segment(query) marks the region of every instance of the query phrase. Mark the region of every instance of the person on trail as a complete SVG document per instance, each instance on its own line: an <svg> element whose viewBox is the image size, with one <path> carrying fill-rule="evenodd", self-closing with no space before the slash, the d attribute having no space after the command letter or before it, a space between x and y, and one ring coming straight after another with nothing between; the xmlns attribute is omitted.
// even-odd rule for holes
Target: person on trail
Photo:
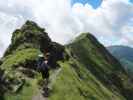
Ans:
<svg viewBox="0 0 133 100"><path fill-rule="evenodd" d="M47 97L49 93L48 91L49 91L48 87L49 79L49 69L50 71L49 63L50 53L48 52L43 55L39 55L38 65L37 69L40 73L41 72L43 80L44 78L43 83L43 91L44 91L43 95Z"/></svg>
<svg viewBox="0 0 133 100"><path fill-rule="evenodd" d="M48 65L50 53L47 53L43 55L39 55L38 65L37 69L40 73L41 71L42 77L44 80L44 81L48 83L49 77L49 68L50 70L49 63Z"/></svg>

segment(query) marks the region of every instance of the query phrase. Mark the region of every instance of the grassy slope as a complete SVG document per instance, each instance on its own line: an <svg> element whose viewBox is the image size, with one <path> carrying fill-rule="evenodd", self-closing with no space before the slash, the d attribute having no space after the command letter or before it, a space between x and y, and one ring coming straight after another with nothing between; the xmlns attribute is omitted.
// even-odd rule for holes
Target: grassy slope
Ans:
<svg viewBox="0 0 133 100"><path fill-rule="evenodd" d="M52 93L49 99L52 100L113 100L111 99L118 100L124 100L124 98L120 95L119 94L114 92L114 93L108 89L104 86L103 86L101 82L97 80L97 78L89 72L87 70L82 64L78 62L73 60L73 61L71 60L70 62L60 63L61 67L61 71L60 73L57 77L55 84L53 86ZM72 63L76 64L76 69L71 65ZM75 70L79 70L78 72Z"/></svg>
<svg viewBox="0 0 133 100"><path fill-rule="evenodd" d="M4 97L5 99L6 100L31 100L32 96L37 92L38 87L37 83L40 77L41 76L36 75L34 79L32 78L27 77L26 75L19 71L17 70L23 66L28 62L34 60L32 61L36 60L37 56L39 53L40 52L36 49L32 48L29 48L25 49L19 50L14 53L9 55L5 58L3 60L4 63L1 66L1 68L5 70L5 74L8 79L12 79L12 78L16 80L20 80L20 77L24 79L25 80L25 84L23 85L22 89L21 89L15 93L12 93L12 91L7 92ZM27 68L29 67L28 65ZM14 85L13 87L15 87Z"/></svg>
<svg viewBox="0 0 133 100"><path fill-rule="evenodd" d="M5 92L4 96L5 100L31 100L32 97L37 90L38 88L38 81L39 83L41 79L41 75L37 76L37 72L35 70L36 65L36 61L40 52L40 46L43 50L46 49L54 49L53 52L54 52L53 54L57 53L64 48L60 45L58 43L52 42L48 35L45 31L45 29L41 28L35 23L31 21L27 21L21 28L14 31L12 37L10 46L7 49L1 61L2 61L2 64L0 65L0 69L2 69L5 71L4 75L6 80L8 80L8 86L10 87L4 86L1 87L4 88ZM3 98L3 93L2 96L2 98L0 93L0 100ZM53 60L55 61L60 58L58 58L58 57ZM29 75L33 77L31 77L27 76Z"/></svg>
<svg viewBox="0 0 133 100"><path fill-rule="evenodd" d="M128 74L132 77L133 73L133 62L126 59L120 59L121 64L123 65Z"/></svg>
<svg viewBox="0 0 133 100"><path fill-rule="evenodd" d="M114 64L114 65L108 62L104 55L102 55L98 50L97 52L99 44L95 44L85 36L88 34L82 34L82 36L78 37L73 43L66 47L68 52L71 56L70 60L63 63L60 63L61 67L61 71L56 80L56 82L57 83L53 84L53 89L51 97L50 95L50 100L113 100L111 99L118 100L124 100L125 98L121 95L119 94L117 90L112 90L108 88L104 85L103 84L101 80L106 80L107 78L106 76L111 73L115 70L119 70L119 71L124 73L118 63ZM113 58L112 61L114 60Z"/></svg>
<svg viewBox="0 0 133 100"><path fill-rule="evenodd" d="M117 90L112 90L108 88L103 84L101 80L103 80L107 79L107 75L111 73L115 70L121 70L122 73L123 71L120 66L116 66L120 64L117 64L113 66L113 64L107 62L104 55L101 54L99 50L97 52L97 44L91 42L90 40L86 39L86 33L78 38L73 43L66 47L66 49L67 53L71 56L70 59L65 61L64 63L62 62L59 63L61 67L61 71L59 73L56 77L55 81L52 85L51 97L50 95L49 99L52 100L80 100L113 100L111 99L118 100L124 100L125 98L121 95L119 94ZM37 92L38 87L37 83L38 81L41 77L36 75L34 79L26 77L25 75L19 72L18 71L16 66L21 67L20 65L22 65L33 58L34 61L38 54L38 50L32 48L28 48L30 49L19 50L3 59L5 61L4 62L1 67L5 69L6 69L7 73L7 76L12 77L12 74L14 77L18 76L17 73L21 75L20 76L25 78L26 82L23 87L22 90L16 93L11 93L5 94L5 100L31 100L32 96ZM16 67L14 70L14 66ZM8 72L10 72L12 73L8 73Z"/></svg>
<svg viewBox="0 0 133 100"><path fill-rule="evenodd" d="M133 70L133 58L132 60L133 56L133 48L125 46L109 46L111 47L107 47L107 48L113 56L114 56L118 59L129 74L129 76L130 74L132 78Z"/></svg>
<svg viewBox="0 0 133 100"><path fill-rule="evenodd" d="M11 89L5 89L7 90L4 96L5 100L31 100L32 97L37 90L38 88L37 82L40 80L41 76L37 76L36 72L35 75L35 77L29 77L21 71L26 69L27 73L28 73L32 75L33 73L30 72L34 72L35 64L38 57L39 51L39 42L40 38L44 38L46 43L49 41L49 38L46 32L44 32L44 29L39 27L37 24L31 21L27 21L21 28L14 31L12 36L12 40L10 45L6 51L3 58L2 59L2 65L0 65L0 68L5 70L5 75L6 79L16 81L14 82L9 82ZM13 90L16 88L18 88L18 90L14 92ZM18 83L19 83L22 85L21 87ZM25 80L23 83L23 79ZM20 87L20 89L19 90L19 85Z"/></svg>
<svg viewBox="0 0 133 100"><path fill-rule="evenodd" d="M21 91L14 94L15 93L11 94L6 94L5 96L5 100L32 100L32 97L36 94L38 90L37 79L27 79L26 82L28 82L24 85L22 90Z"/></svg>

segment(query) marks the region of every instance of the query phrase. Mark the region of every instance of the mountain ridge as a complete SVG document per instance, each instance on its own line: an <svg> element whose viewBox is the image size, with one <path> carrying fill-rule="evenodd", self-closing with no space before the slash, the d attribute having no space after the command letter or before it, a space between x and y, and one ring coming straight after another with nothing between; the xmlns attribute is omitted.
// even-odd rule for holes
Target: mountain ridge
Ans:
<svg viewBox="0 0 133 100"><path fill-rule="evenodd" d="M32 100L32 97L38 92L39 84L38 84L42 79L40 75L36 70L36 61L41 51L45 53L48 51L51 53L53 59L52 59L50 75L55 77L56 71L60 70L54 81L55 82L51 81L51 90L50 95L48 99L51 100L76 100L74 99L81 100L113 100L111 99L118 100L132 100L133 88L132 84L129 82L129 78L125 71L121 65L106 49L94 36L89 33L84 33L78 37L71 43L64 46L52 41L51 40L48 35L45 31L45 29L39 27L36 23L31 21L27 21L21 28L14 32L12 38L12 42L1 60L2 62L0 66L0 69L4 71L4 78L0 75L0 84L3 85L1 79L10 87L5 86L1 87L5 89L5 94L1 94L0 97L3 100L18 100L19 97L23 100Z"/></svg>

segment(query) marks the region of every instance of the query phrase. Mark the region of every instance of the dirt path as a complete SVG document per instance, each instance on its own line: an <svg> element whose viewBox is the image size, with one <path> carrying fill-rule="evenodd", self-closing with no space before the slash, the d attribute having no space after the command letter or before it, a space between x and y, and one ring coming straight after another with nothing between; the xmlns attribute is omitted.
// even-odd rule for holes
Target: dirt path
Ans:
<svg viewBox="0 0 133 100"><path fill-rule="evenodd" d="M50 84L47 86L50 88L52 88L52 86L54 83L61 70L61 68L57 69L59 70L56 70L52 73L55 73L51 75L50 78Z"/></svg>
<svg viewBox="0 0 133 100"><path fill-rule="evenodd" d="M61 70L61 68L59 69L55 71L54 70L54 74L50 76L50 83L48 87L51 88L52 88L52 85L55 81L57 77ZM42 93L44 92L42 90L38 90L38 94L34 96L33 96L32 100L48 100L48 98L43 96Z"/></svg>
<svg viewBox="0 0 133 100"><path fill-rule="evenodd" d="M35 94L35 96L31 99L34 100L48 100L48 98L43 96L42 93L41 89L36 96Z"/></svg>

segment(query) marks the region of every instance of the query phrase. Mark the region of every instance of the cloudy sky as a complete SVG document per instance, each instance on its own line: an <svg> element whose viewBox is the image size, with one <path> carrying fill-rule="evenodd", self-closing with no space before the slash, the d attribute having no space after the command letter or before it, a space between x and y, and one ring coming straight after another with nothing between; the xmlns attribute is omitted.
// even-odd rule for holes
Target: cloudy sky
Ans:
<svg viewBox="0 0 133 100"><path fill-rule="evenodd" d="M133 0L80 0L0 0L0 56L1 56L7 47L9 45L12 33L15 29L21 27L24 22L28 19L35 21L41 26L44 27L49 34L52 39L56 41L64 44L71 40L76 36L77 36L82 32L89 32L96 36L99 40L102 43L106 46L111 45L124 45L133 46Z"/></svg>

